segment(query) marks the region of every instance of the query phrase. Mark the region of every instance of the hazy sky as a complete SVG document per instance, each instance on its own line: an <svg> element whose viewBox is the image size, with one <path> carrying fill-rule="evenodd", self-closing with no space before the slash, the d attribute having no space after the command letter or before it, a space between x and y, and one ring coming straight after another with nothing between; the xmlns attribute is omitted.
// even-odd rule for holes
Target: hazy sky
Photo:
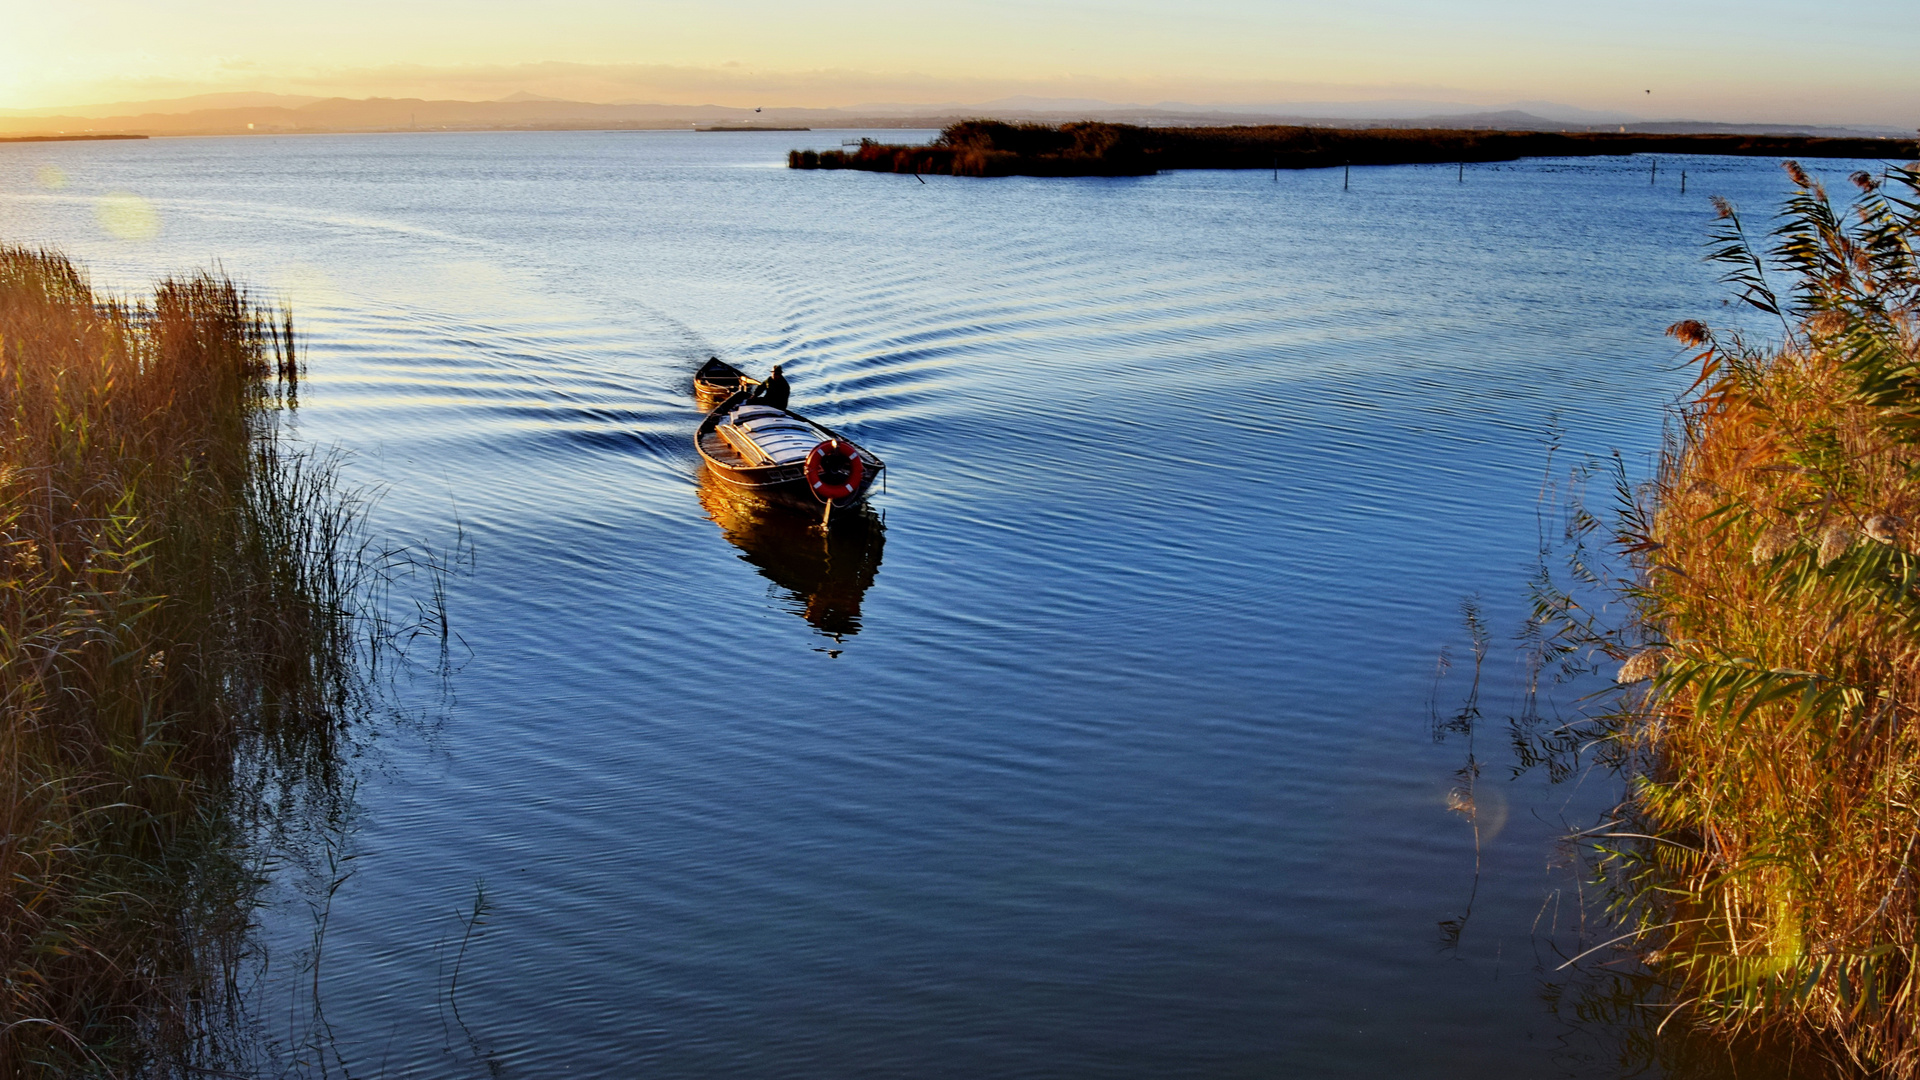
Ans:
<svg viewBox="0 0 1920 1080"><path fill-rule="evenodd" d="M1017 93L1132 102L1243 103L1415 98L1486 104L1539 100L1660 117L1920 124L1920 0L1696 2L1692 0L1372 0L1308 3L1291 0L827 0L823 2L631 0L91 0L0 0L0 108L26 108L240 90L354 96L497 97L521 90L586 100L820 106L883 102L979 101Z"/></svg>

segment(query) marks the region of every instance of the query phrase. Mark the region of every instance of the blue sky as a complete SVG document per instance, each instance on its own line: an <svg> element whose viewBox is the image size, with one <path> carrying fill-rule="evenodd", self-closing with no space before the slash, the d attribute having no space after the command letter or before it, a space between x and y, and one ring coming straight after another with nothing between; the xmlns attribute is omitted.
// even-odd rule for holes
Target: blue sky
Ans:
<svg viewBox="0 0 1920 1080"><path fill-rule="evenodd" d="M1302 3L1285 0L1043 0L634 2L630 0L333 0L327 3L104 0L86 5L0 0L0 108L27 108L241 90L323 95L491 98L522 90L580 99L764 105L838 106L874 102L968 102L1018 94L1139 102L1256 103L1418 98L1488 105L1535 99L1656 117L1920 124L1920 2L1799 3L1623 0L1578 3L1483 0Z"/></svg>

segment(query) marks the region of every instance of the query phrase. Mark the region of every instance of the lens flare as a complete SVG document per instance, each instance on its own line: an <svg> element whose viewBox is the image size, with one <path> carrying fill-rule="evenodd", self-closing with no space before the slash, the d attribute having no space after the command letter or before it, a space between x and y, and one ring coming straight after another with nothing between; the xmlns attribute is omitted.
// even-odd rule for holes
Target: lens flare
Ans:
<svg viewBox="0 0 1920 1080"><path fill-rule="evenodd" d="M41 186L49 190L60 190L67 186L67 177L63 170L53 165L41 165L36 171L36 179Z"/></svg>
<svg viewBox="0 0 1920 1080"><path fill-rule="evenodd" d="M1467 786L1458 786L1448 792L1445 799L1447 808L1467 819L1477 831L1476 844L1487 845L1502 832L1508 821L1510 811L1509 800L1504 790L1497 784L1484 781Z"/></svg>
<svg viewBox="0 0 1920 1080"><path fill-rule="evenodd" d="M148 199L129 192L118 192L102 197L96 208L96 215L102 227L114 237L125 240L142 240L154 238L160 230L160 218Z"/></svg>

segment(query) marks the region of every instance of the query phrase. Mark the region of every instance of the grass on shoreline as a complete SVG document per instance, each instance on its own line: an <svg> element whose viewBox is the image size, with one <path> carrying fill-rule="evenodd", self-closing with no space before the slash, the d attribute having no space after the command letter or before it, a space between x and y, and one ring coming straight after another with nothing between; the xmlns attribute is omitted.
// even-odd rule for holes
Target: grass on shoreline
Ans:
<svg viewBox="0 0 1920 1080"><path fill-rule="evenodd" d="M1004 176L1148 175L1162 169L1304 169L1342 166L1505 161L1544 156L1575 157L1646 153L1863 158L1920 157L1920 146L1912 140L1765 135L1523 132L1440 129L1352 129L1277 125L1155 128L1088 121L1058 125L972 120L948 125L931 145L892 145L864 139L856 150L790 151L788 163L794 169L835 169L983 177Z"/></svg>
<svg viewBox="0 0 1920 1080"><path fill-rule="evenodd" d="M164 281L137 306L97 294L71 263L55 253L0 246L0 646L0 778L5 831L0 843L0 1074L62 1076L190 1073L196 1039L215 1026L259 877L244 853L267 802L331 763L354 677L357 511L326 468L281 446L272 415L295 393L298 375L290 315L265 311L227 279L207 275Z"/></svg>
<svg viewBox="0 0 1920 1080"><path fill-rule="evenodd" d="M1894 1077L1920 1077L1920 255L1920 173L1909 167L1882 179L1856 172L1853 206L1837 210L1820 186L1789 161L1795 189L1764 252L1750 239L1735 209L1722 201L1713 252L1746 302L1774 324L1780 344L1767 346L1687 320L1669 332L1697 350L1698 379L1648 489L1623 488L1612 541L1637 570L1632 580L1600 590L1638 613L1631 626L1604 628L1599 609L1565 592L1542 590L1539 615L1557 629L1559 647L1597 649L1621 663L1618 707L1564 743L1607 747L1630 776L1629 800L1599 837L1600 865L1635 953L1674 987L1661 1022L1732 1035L1805 1038L1846 1067ZM1607 528L1586 516L1579 531Z"/></svg>

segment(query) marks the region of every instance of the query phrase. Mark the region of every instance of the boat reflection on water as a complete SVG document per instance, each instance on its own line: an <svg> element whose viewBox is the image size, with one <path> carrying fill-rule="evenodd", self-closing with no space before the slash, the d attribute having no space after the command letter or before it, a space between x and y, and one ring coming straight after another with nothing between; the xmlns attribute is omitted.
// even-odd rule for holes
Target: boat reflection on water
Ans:
<svg viewBox="0 0 1920 1080"><path fill-rule="evenodd" d="M864 504L834 511L830 528L822 528L820 513L787 503L763 498L724 483L703 466L700 473L699 500L710 518L720 527L725 538L742 552L740 557L791 597L795 611L819 632L838 641L861 630L860 611L863 596L874 581L881 561L885 528L880 516Z"/></svg>

